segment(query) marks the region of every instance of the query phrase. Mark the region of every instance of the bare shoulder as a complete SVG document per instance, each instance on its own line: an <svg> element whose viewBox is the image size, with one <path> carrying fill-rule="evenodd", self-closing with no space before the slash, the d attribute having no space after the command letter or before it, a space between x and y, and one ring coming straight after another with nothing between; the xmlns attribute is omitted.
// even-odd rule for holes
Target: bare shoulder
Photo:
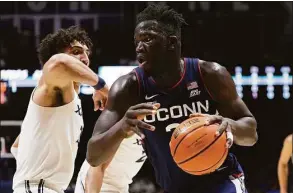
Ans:
<svg viewBox="0 0 293 193"><path fill-rule="evenodd" d="M108 103L107 108L111 109L115 109L117 108L121 110L125 110L127 108L131 105L136 104L139 100L139 87L138 80L135 73L131 72L118 78L113 84L109 92L109 99Z"/></svg>
<svg viewBox="0 0 293 193"><path fill-rule="evenodd" d="M127 74L120 77L115 81L111 87L109 95L110 94L112 94L125 93L129 91L131 91L132 92L137 90L138 88L138 81L135 73L133 72L131 72Z"/></svg>
<svg viewBox="0 0 293 193"><path fill-rule="evenodd" d="M235 85L231 75L230 74L225 67L215 62L212 62L200 60L199 63L202 77L204 84L209 92L213 98L215 100L219 102L221 101L223 102L232 101L238 98L238 94L237 94Z"/></svg>
<svg viewBox="0 0 293 193"><path fill-rule="evenodd" d="M206 76L206 75L213 76L225 76L225 75L229 74L229 73L226 68L218 63L209 61L199 60L200 70L201 68L201 73Z"/></svg>

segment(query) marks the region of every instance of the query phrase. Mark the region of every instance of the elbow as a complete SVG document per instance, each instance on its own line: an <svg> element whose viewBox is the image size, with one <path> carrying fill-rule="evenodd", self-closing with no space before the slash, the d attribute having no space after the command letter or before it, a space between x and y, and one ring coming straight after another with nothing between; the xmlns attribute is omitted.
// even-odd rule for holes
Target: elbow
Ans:
<svg viewBox="0 0 293 193"><path fill-rule="evenodd" d="M256 133L256 135L252 137L251 136L247 137L243 137L240 139L235 138L235 143L238 145L243 146L250 147L254 146L257 142L258 141L258 137Z"/></svg>
<svg viewBox="0 0 293 193"><path fill-rule="evenodd" d="M253 118L251 122L250 130L249 134L246 138L246 146L253 146L257 143L258 139L257 128L257 123L255 119Z"/></svg>
<svg viewBox="0 0 293 193"><path fill-rule="evenodd" d="M95 148L93 148L93 142L91 138L88 143L87 148L86 159L89 164L93 167L96 167L100 165L101 163L99 159L98 152L97 154L98 150ZM97 150L94 150L95 149Z"/></svg>
<svg viewBox="0 0 293 193"><path fill-rule="evenodd" d="M96 161L95 160L92 156L91 157L87 151L86 159L90 166L95 167L99 166L98 162Z"/></svg>
<svg viewBox="0 0 293 193"><path fill-rule="evenodd" d="M246 146L253 146L257 143L258 139L258 135L256 132L250 137L248 138L250 139L247 139L248 142Z"/></svg>
<svg viewBox="0 0 293 193"><path fill-rule="evenodd" d="M67 54L60 53L61 54L56 54L51 57L45 65L48 72L53 72L63 70L61 69L65 70L66 60L67 60L66 57L69 57L65 55Z"/></svg>
<svg viewBox="0 0 293 193"><path fill-rule="evenodd" d="M256 121L254 120L249 128L245 129L245 133L242 133L241 138L240 136L236 137L235 135L235 140L236 144L240 145L241 146L245 146L250 147L254 146L257 142L258 141L257 126Z"/></svg>
<svg viewBox="0 0 293 193"><path fill-rule="evenodd" d="M63 63L67 63L69 55L63 53L59 53L54 55L48 60L52 62L50 63L61 63L61 64Z"/></svg>

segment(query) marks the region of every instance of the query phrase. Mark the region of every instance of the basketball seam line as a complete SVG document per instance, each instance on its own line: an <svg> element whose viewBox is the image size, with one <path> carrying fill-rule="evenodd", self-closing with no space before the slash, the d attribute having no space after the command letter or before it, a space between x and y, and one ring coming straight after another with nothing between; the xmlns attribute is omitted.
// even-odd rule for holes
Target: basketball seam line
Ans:
<svg viewBox="0 0 293 193"><path fill-rule="evenodd" d="M183 171L190 172L202 172L208 170L213 167L217 164L219 163L219 160L220 162L225 155L227 151L227 150L226 148L223 154L216 164L215 164L212 166L206 169L198 171L185 170Z"/></svg>
<svg viewBox="0 0 293 193"><path fill-rule="evenodd" d="M180 144L187 136L188 135L192 132L198 129L203 126L205 125L203 124L199 125L198 127L194 128L185 135L177 144L174 150L173 156L175 156L177 150L179 145L180 145Z"/></svg>
<svg viewBox="0 0 293 193"><path fill-rule="evenodd" d="M217 137L214 141L199 152L198 153L183 161L178 163L179 165L184 163L188 161L201 154L202 153L217 141L223 134L224 133L226 132L223 132L222 134Z"/></svg>

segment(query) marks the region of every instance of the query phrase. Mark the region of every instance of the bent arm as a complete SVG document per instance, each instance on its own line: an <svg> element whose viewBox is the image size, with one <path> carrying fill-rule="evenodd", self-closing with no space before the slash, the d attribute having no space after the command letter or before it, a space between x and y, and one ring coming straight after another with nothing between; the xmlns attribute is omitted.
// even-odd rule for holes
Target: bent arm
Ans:
<svg viewBox="0 0 293 193"><path fill-rule="evenodd" d="M98 80L98 76L87 66L83 63L77 59L67 54L61 53L52 56L45 64L43 70L43 75L45 83L54 87L59 87L61 88L66 86L70 83L75 82L87 84L93 86L97 84Z"/></svg>
<svg viewBox="0 0 293 193"><path fill-rule="evenodd" d="M292 135L289 135L284 141L283 147L281 152L278 164L278 178L281 192L287 192L288 184L288 163L290 158L292 154Z"/></svg>
<svg viewBox="0 0 293 193"><path fill-rule="evenodd" d="M106 108L102 113L97 121L91 138L88 143L87 150L87 160L91 166L95 167L110 159L117 150L120 144L124 138L124 134L121 130L123 123L122 119L125 113L129 107L133 105L138 103L138 86L136 76L132 73L129 74L117 79L111 88L109 94L108 102Z"/></svg>
<svg viewBox="0 0 293 193"><path fill-rule="evenodd" d="M234 142L239 145L244 146L251 146L255 144L258 138L256 130L257 126L257 123L254 117L242 99L238 96L234 82L229 72L222 66L216 63L206 62L201 62L200 65L203 78L205 85L211 96L217 103L219 112L223 117L226 117L232 128L231 128L234 138Z"/></svg>

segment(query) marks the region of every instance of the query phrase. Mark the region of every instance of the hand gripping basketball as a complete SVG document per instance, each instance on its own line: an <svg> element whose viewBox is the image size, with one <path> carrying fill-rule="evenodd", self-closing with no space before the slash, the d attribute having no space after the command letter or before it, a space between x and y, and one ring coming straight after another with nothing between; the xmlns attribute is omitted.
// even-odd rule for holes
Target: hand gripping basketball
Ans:
<svg viewBox="0 0 293 193"><path fill-rule="evenodd" d="M221 135L224 131L226 131L227 139L226 147L230 149L233 144L233 135L231 131L231 126L228 119L225 118L219 115L213 115L197 113L193 113L195 114L191 114L190 117L194 117L199 116L204 117L208 117L208 120L205 125L210 125L216 123L220 123L219 129L217 131L215 135L217 136Z"/></svg>
<svg viewBox="0 0 293 193"><path fill-rule="evenodd" d="M156 112L160 105L159 103L153 104L143 103L132 106L128 109L124 116L122 120L123 122L122 130L126 138L131 136L135 133L141 137L142 139L145 137L143 133L142 134L141 129L147 129L151 131L155 131L155 127L142 121L145 116L147 115L156 114Z"/></svg>

